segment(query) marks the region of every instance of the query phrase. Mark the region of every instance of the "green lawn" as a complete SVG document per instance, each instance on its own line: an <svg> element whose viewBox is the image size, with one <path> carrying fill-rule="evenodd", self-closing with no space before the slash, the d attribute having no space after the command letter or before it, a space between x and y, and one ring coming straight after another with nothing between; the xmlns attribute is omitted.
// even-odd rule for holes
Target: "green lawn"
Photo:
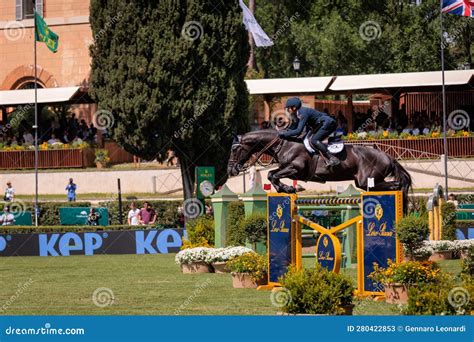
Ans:
<svg viewBox="0 0 474 342"><path fill-rule="evenodd" d="M2 258L0 262L0 315L172 315L178 313L184 315L274 315L278 310L270 301L270 292L250 289L233 289L230 274L214 274L182 275L174 261L174 254L169 255L116 255L53 257L16 257ZM354 314L377 315L388 315L399 314L396 306L367 299L357 300ZM96 306L92 299L94 291L99 288L107 288L113 291L113 304L103 307ZM459 272L459 259L443 263L443 268L455 273ZM356 269L350 269L346 271L355 280ZM315 260L305 259L304 264L310 266Z"/></svg>

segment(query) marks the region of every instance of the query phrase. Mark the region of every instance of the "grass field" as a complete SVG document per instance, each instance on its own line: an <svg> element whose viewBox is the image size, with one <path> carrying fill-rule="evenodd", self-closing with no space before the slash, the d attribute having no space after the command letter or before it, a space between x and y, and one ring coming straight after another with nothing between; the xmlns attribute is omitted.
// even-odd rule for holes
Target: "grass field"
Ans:
<svg viewBox="0 0 474 342"><path fill-rule="evenodd" d="M174 254L167 255L115 255L52 257L18 257L2 258L0 262L0 315L7 315L208 315L274 315L279 310L270 303L270 292L250 289L233 289L230 274L214 274L182 275L174 261ZM388 315L399 314L396 306L367 299L356 300L355 315ZM113 299L107 291L97 296L100 304L102 299L111 304L101 308L93 303L93 292L99 288L107 288L113 292ZM459 273L459 260L443 262L442 267L453 273ZM356 272L354 268L346 271L355 281ZM304 262L307 267L315 261L311 259L305 259Z"/></svg>

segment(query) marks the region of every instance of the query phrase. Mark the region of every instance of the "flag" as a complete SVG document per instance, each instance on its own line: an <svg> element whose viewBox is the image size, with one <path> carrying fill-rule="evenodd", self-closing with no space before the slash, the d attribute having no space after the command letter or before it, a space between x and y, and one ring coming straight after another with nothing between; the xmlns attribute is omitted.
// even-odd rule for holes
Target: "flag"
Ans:
<svg viewBox="0 0 474 342"><path fill-rule="evenodd" d="M474 17L474 0L443 0L443 13L449 13L457 15L470 17Z"/></svg>
<svg viewBox="0 0 474 342"><path fill-rule="evenodd" d="M58 39L59 39L58 35L51 31L42 17L35 11L34 13L35 17L35 40L40 42L44 42L50 51L57 52L58 46Z"/></svg>
<svg viewBox="0 0 474 342"><path fill-rule="evenodd" d="M254 40L257 47L265 47L272 46L273 42L263 30L256 20L252 13L242 0L239 0L240 6L243 12L243 22L246 28L252 35Z"/></svg>

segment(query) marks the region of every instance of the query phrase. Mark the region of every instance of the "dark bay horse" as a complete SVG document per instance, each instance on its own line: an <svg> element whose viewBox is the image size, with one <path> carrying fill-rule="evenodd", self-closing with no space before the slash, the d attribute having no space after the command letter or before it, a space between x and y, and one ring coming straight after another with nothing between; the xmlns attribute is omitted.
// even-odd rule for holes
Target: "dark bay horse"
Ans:
<svg viewBox="0 0 474 342"><path fill-rule="evenodd" d="M273 157L279 165L277 169L269 171L268 178L277 192L294 193L297 189L281 182L282 178L305 181L311 181L323 183L330 181L348 181L353 180L358 188L366 191L368 178L374 178L375 186L371 190L380 191L403 190L404 210L407 209L408 192L412 184L411 176L397 161L384 152L370 147L346 144L344 149L338 156L341 161L340 165L330 168L326 167L325 161L321 156L309 154L301 141L294 141L279 139L264 152ZM271 129L248 132L240 136L234 136L230 158L228 164L228 175L237 176L252 156L266 148L278 135L278 131Z"/></svg>

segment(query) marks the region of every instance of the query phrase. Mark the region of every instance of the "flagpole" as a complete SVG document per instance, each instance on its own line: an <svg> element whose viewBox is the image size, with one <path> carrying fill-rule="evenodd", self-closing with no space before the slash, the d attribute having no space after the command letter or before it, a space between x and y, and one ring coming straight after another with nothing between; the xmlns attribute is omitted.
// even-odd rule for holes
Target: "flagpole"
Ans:
<svg viewBox="0 0 474 342"><path fill-rule="evenodd" d="M440 14L441 42L441 60L442 82L442 102L443 124L443 129L444 135L443 133L444 156L444 169L445 187L444 196L446 201L448 198L448 154L447 137L446 102L445 79L445 71L444 48L444 44L443 13L443 0L440 0Z"/></svg>
<svg viewBox="0 0 474 342"><path fill-rule="evenodd" d="M35 112L34 125L33 127L35 131L35 141L34 139L35 147L35 156L34 160L35 168L35 209L34 207L35 213L34 212L35 220L35 226L38 227L38 209L39 211L38 204L38 113L37 90L37 55L36 32L37 23L36 20L36 1L33 1L34 7L34 32L33 36L34 40L34 86L35 108Z"/></svg>

